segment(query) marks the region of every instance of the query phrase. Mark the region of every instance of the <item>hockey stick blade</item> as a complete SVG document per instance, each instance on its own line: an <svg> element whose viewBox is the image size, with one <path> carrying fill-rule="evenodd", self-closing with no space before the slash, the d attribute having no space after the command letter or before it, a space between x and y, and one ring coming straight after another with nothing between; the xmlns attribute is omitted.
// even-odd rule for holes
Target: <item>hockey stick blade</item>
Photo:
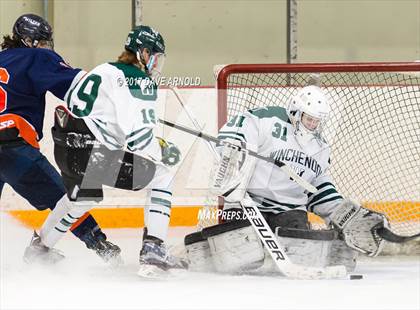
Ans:
<svg viewBox="0 0 420 310"><path fill-rule="evenodd" d="M243 149L249 152L248 154L261 160L269 162L275 165L281 169L296 182L306 190L311 193L314 193L318 190L314 186L298 175L297 176L296 172L283 162L272 158L263 156L251 150ZM159 122L167 126L172 127L179 130L201 138L209 142L212 142L217 144L223 141L215 137L196 130L179 125L170 122L165 120L159 119Z"/></svg>
<svg viewBox="0 0 420 310"><path fill-rule="evenodd" d="M277 239L256 205L249 196L241 202L242 209L250 222L256 233L281 273L289 278L296 279L331 279L344 277L347 273L345 266L328 266L323 268L321 267L309 267L295 264L291 262L279 240Z"/></svg>
<svg viewBox="0 0 420 310"><path fill-rule="evenodd" d="M394 233L390 230L384 227L383 227L381 228L380 228L376 231L378 235L388 242L397 243L402 243L413 240L420 237L420 233L410 236L401 236Z"/></svg>

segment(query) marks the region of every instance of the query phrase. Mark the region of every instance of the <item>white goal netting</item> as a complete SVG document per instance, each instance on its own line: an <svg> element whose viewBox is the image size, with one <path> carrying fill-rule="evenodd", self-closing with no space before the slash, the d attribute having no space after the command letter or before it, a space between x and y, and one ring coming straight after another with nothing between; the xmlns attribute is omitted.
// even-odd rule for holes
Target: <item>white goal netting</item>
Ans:
<svg viewBox="0 0 420 310"><path fill-rule="evenodd" d="M379 64L332 64L290 65L229 65L218 69L218 116L219 128L228 120L234 116L249 109L268 105L285 106L289 98L302 87L317 82L326 93L330 102L332 111L323 134L332 147L332 162L330 171L338 190L345 196L361 202L364 206L386 214L390 222L392 231L401 235L411 235L420 233L420 128L420 63L384 63ZM322 225L322 221L314 216L310 217L314 225Z"/></svg>

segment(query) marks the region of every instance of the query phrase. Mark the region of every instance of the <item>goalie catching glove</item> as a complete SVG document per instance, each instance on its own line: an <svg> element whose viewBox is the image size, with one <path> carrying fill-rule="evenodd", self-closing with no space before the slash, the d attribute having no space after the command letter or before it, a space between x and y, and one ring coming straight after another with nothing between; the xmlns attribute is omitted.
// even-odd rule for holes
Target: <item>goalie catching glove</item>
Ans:
<svg viewBox="0 0 420 310"><path fill-rule="evenodd" d="M388 226L388 221L384 215L364 208L361 206L349 200L344 200L331 215L331 220L333 225L341 234L344 240L348 246L371 257L377 256L383 248L384 242L383 238L378 235L377 230L380 228Z"/></svg>

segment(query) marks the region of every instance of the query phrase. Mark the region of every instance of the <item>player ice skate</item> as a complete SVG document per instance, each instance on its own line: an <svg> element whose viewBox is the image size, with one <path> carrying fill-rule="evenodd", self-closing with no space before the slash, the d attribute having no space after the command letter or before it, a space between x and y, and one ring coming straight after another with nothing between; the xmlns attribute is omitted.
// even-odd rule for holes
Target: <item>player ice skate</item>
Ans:
<svg viewBox="0 0 420 310"><path fill-rule="evenodd" d="M0 196L4 184L8 183L14 190L38 210L61 208L66 191L62 179L56 170L40 152L39 143L43 136L42 128L45 109L45 95L48 90L58 98L64 99L68 90L76 84L85 72L79 69L71 68L54 50L52 27L41 17L34 14L24 14L17 19L13 27L13 36L4 36L1 46L0 60ZM119 247L106 240L106 236L101 230L93 217L87 213L72 223L72 232L91 249L107 262L112 257L118 258L120 251ZM25 251L24 260L29 263L34 262L53 263L61 260L64 256L44 245L35 232L31 244Z"/></svg>
<svg viewBox="0 0 420 310"><path fill-rule="evenodd" d="M57 163L61 171L67 191L62 207L52 212L45 222L40 232L42 242L52 249L58 241L68 230L71 224L85 212L89 210L103 199L102 185L107 185L119 189L137 191L145 188L148 192L147 205L145 209L145 225L142 248L140 252L140 266L139 275L149 277L161 276L170 268L186 268L185 262L170 256L165 246L171 211L172 187L173 176L169 167L175 165L180 159L180 152L176 146L154 135L157 92L157 85L151 78L161 73L165 56L165 48L164 41L160 33L148 26L138 26L129 33L125 46L125 51L119 56L118 61L99 65L86 75L70 92L67 100L68 108L60 107L56 110L55 124L52 130L54 141L54 152Z"/></svg>
<svg viewBox="0 0 420 310"><path fill-rule="evenodd" d="M291 98L287 108L272 106L250 110L233 118L220 130L218 138L223 141L218 148L221 160L215 170L212 185L214 194L225 196L224 212L225 223L206 228L184 238L191 269L235 273L272 270L267 253L250 223L243 214L243 208L256 205L280 242L291 261L297 265L323 267L343 265L350 271L355 268L357 253L375 256L381 251L383 240L375 231L387 225L386 216L364 208L357 203L343 198L337 191L328 173L330 162L330 150L328 144L322 137L322 131L329 113L330 107L322 90L316 86L307 86L299 90L296 96ZM308 192L275 165L276 161L284 163L291 168L297 176L317 189L314 193ZM326 220L329 230L311 230L307 211L313 212ZM257 159L242 151L245 147L270 160Z"/></svg>

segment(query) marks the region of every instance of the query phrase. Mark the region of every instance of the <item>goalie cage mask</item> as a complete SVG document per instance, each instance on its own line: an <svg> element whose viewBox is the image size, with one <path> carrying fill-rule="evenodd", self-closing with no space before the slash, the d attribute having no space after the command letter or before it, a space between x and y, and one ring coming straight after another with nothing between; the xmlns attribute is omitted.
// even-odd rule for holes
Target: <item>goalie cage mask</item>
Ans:
<svg viewBox="0 0 420 310"><path fill-rule="evenodd" d="M316 86L306 86L299 90L295 96L291 98L287 108L287 112L291 121L295 128L294 132L298 142L303 146L310 142L313 138L318 141L322 140L321 136L322 130L328 117L330 111L330 107L327 101L326 96L320 88ZM307 128L301 118L305 116L310 119L319 121L315 128Z"/></svg>

